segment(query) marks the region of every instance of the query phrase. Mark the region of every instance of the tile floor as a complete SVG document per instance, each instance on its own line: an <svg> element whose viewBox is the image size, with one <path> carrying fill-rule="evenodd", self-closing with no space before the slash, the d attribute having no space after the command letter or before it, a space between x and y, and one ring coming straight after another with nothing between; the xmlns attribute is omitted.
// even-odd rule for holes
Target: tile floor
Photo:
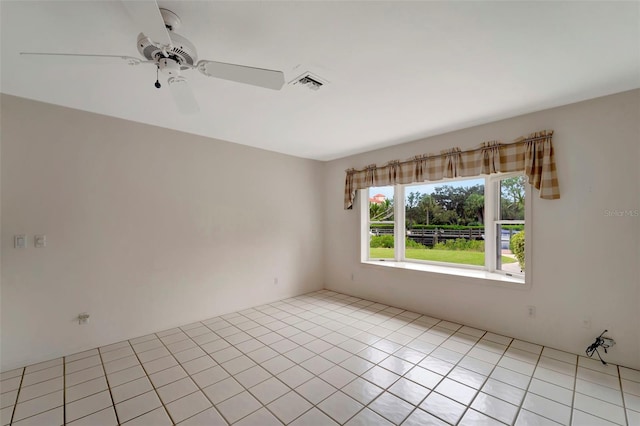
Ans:
<svg viewBox="0 0 640 426"><path fill-rule="evenodd" d="M297 297L6 372L1 374L1 425L174 425L337 425L555 425L640 425L640 371L612 365L603 366L599 361L345 295L325 290Z"/></svg>

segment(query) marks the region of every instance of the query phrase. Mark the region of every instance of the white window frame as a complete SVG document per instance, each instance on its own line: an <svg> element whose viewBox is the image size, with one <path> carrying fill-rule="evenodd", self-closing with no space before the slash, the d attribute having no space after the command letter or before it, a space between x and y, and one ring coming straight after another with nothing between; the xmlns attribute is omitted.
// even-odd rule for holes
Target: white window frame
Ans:
<svg viewBox="0 0 640 426"><path fill-rule="evenodd" d="M525 264L530 266L531 248L532 204L531 185L525 184L525 221L499 220L500 190L499 185L501 180L512 177L523 176L523 171L514 173L502 173L457 179L448 179L436 182L430 182L394 185L394 259L369 258L370 234L369 207L369 188L360 190L361 236L361 263L369 265L390 266L400 268L479 278L528 286L531 281L531 266L527 268L526 274L519 274L496 269L497 244L496 233L496 225L502 223L524 223L527 237L525 241ZM453 182L472 179L484 179L485 201L485 266L479 266L409 259L405 259L405 188L422 184Z"/></svg>
<svg viewBox="0 0 640 426"><path fill-rule="evenodd" d="M485 197L487 192L487 187L490 186L491 196L490 202L485 202L485 218L491 218L490 226L485 222L485 266L488 271L518 278L525 281L527 273L515 273L497 269L497 261L498 239L496 233L497 224L524 224L525 234L527 237L525 240L525 258L529 252L529 242L531 233L527 230L531 217L531 185L525 184L525 220L502 220L499 218L500 212L500 202L501 198L500 183L502 180L514 177L522 176L526 177L523 172L494 174L487 177L485 187ZM525 266L527 263L527 259L525 259Z"/></svg>

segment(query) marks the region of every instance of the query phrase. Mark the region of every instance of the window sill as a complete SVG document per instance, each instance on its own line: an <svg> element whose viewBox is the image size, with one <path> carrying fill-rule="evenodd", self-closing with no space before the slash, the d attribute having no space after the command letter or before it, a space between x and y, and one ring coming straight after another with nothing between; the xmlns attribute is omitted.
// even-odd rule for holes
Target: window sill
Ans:
<svg viewBox="0 0 640 426"><path fill-rule="evenodd" d="M362 264L376 266L433 273L461 277L486 280L499 285L507 285L512 288L514 283L520 287L525 287L525 277L519 277L509 276L500 273L490 272L484 270L452 267L448 266L442 266L430 264L409 262L398 262L391 260L369 260L361 262Z"/></svg>

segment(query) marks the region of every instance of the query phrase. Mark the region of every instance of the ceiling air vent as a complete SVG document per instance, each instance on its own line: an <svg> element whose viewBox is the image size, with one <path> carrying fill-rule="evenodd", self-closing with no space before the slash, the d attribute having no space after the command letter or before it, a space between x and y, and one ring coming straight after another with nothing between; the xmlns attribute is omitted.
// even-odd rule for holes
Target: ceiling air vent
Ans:
<svg viewBox="0 0 640 426"><path fill-rule="evenodd" d="M298 85L306 87L312 90L317 91L329 82L309 72L305 72L290 82L291 85Z"/></svg>

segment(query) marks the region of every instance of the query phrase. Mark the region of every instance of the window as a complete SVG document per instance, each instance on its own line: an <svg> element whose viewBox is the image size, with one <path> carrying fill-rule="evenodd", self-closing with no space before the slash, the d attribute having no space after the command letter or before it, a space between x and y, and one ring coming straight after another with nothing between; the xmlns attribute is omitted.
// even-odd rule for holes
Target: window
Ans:
<svg viewBox="0 0 640 426"><path fill-rule="evenodd" d="M362 260L369 262L402 262L481 270L503 274L520 281L524 280L524 240L526 185L524 176L519 174L498 174L485 177L440 181L436 183L429 183L374 187L362 191Z"/></svg>
<svg viewBox="0 0 640 426"><path fill-rule="evenodd" d="M394 233L395 229L394 212L394 187L388 186L386 187L375 187L369 188L370 197L368 198L369 208L369 224L368 228L369 236L369 251L368 255L369 259L395 259L394 246Z"/></svg>
<svg viewBox="0 0 640 426"><path fill-rule="evenodd" d="M524 229L525 221L525 177L521 175L493 179L496 186L496 202L497 200L495 219L492 226L495 231L495 251L493 255L495 262L495 270L504 272L508 275L520 275L525 273L524 249L525 235Z"/></svg>

